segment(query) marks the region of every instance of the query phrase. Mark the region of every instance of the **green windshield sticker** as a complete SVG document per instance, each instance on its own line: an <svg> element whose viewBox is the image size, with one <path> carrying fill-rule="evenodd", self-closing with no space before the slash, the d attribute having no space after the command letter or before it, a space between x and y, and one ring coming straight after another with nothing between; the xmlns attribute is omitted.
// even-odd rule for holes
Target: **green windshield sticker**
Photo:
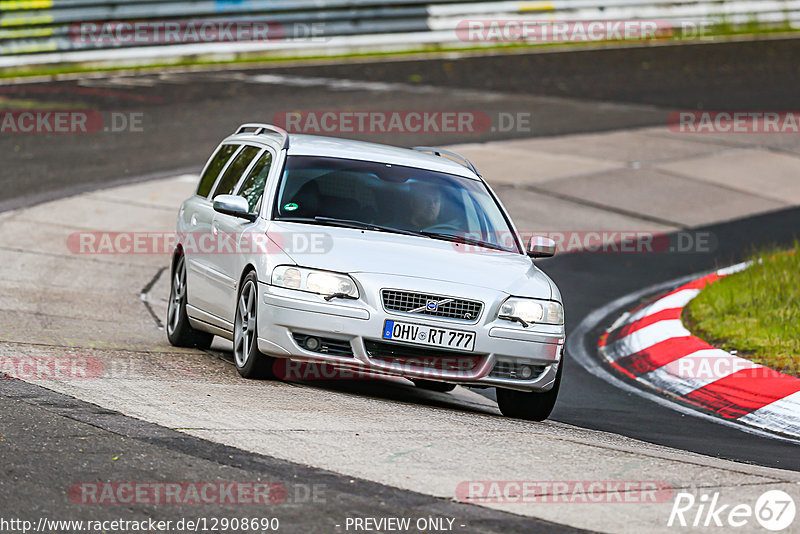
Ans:
<svg viewBox="0 0 800 534"><path fill-rule="evenodd" d="M294 203L288 203L284 205L284 210L289 211L293 211L299 208L298 204Z"/></svg>

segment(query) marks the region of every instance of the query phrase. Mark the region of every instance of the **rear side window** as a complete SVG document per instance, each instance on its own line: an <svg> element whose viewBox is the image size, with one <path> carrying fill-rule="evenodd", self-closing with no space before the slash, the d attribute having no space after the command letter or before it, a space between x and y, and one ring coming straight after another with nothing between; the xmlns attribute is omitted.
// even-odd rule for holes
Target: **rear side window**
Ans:
<svg viewBox="0 0 800 534"><path fill-rule="evenodd" d="M252 146L246 146L236 157L226 170L219 182L213 195L213 198L225 194L232 194L236 185L247 167L255 156L259 153L260 149Z"/></svg>
<svg viewBox="0 0 800 534"><path fill-rule="evenodd" d="M243 197L248 201L249 209L251 213L258 211L261 197L263 193L272 162L272 155L269 151L265 151L259 159L246 178L242 185L239 195Z"/></svg>
<svg viewBox="0 0 800 534"><path fill-rule="evenodd" d="M221 170L239 146L237 145L222 145L214 156L201 177L197 191L198 196L207 197Z"/></svg>

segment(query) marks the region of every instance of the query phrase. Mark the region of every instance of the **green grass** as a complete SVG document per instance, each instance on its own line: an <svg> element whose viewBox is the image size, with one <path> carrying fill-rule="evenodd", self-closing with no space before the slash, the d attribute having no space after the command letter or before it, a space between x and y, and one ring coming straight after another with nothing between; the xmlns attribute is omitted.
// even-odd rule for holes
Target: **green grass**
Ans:
<svg viewBox="0 0 800 534"><path fill-rule="evenodd" d="M364 60L410 56L434 56L446 53L496 53L557 48L576 49L609 46L638 46L683 41L684 37L677 31L673 36L651 41L629 40L582 42L510 43L501 43L489 46L463 46L429 45L402 50L345 53L330 55L300 55L294 56L272 55L268 53L246 53L232 59L215 59L206 55L196 58L183 58L173 61L155 61L151 63L133 65L117 64L113 62L58 64L54 65L35 65L0 69L0 79L46 76L56 77L60 75L112 72L144 73L172 68L227 66L263 66L301 61L306 62L358 59ZM800 32L789 25L756 26L730 26L723 24L714 28L700 40L714 41L745 37L756 38L769 36L798 37ZM698 39L689 38L684 42L698 42Z"/></svg>
<svg viewBox="0 0 800 534"><path fill-rule="evenodd" d="M800 242L796 242L792 251L768 250L755 254L752 259L754 263L748 269L724 278L708 286L684 309L683 316L684 322L695 335L714 345L727 351L735 350L743 357L760 364L791 375L800 376Z"/></svg>

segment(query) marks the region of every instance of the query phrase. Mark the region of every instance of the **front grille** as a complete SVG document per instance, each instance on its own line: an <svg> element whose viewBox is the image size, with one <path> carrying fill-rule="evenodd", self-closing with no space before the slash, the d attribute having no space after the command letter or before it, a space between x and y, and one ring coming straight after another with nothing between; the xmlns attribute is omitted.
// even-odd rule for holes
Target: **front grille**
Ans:
<svg viewBox="0 0 800 534"><path fill-rule="evenodd" d="M477 370L484 359L483 355L466 354L462 352L424 348L370 340L365 340L365 348L370 358L385 363L399 365L409 370L418 370L435 371L441 373L459 373L470 376Z"/></svg>
<svg viewBox="0 0 800 534"><path fill-rule="evenodd" d="M532 365L516 362L502 361L498 361L493 368L489 375L491 378L498 378L522 380L531 380L539 377L545 370L547 366L543 365ZM522 370L523 366L529 367L531 371L531 375L523 378Z"/></svg>
<svg viewBox="0 0 800 534"><path fill-rule="evenodd" d="M294 333L293 338L298 345L306 350L310 350L306 345L306 340L310 337L317 337L320 343L318 347L313 352L334 356L353 357L354 355L349 341L323 337L311 336L304 334Z"/></svg>
<svg viewBox="0 0 800 534"><path fill-rule="evenodd" d="M454 319L471 322L476 322L480 317L483 307L483 303L476 301L444 296L413 292L386 289L381 291L384 308L388 311L393 312L416 314L427 316Z"/></svg>

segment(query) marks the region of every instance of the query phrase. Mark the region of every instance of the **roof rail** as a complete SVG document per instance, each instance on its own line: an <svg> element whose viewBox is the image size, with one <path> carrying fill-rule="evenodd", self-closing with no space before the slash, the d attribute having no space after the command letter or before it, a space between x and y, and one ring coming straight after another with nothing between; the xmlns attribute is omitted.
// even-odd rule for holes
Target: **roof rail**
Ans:
<svg viewBox="0 0 800 534"><path fill-rule="evenodd" d="M435 147L415 146L412 150L429 153L439 156L445 155L448 156L464 166L481 178L481 175L475 166L468 159L461 155L451 151Z"/></svg>
<svg viewBox="0 0 800 534"><path fill-rule="evenodd" d="M266 130L280 135L282 139L282 149L289 149L289 136L288 132L281 128L270 124L258 123L246 123L239 126L235 134L243 133L249 129L253 129L253 135L259 135L265 133Z"/></svg>

